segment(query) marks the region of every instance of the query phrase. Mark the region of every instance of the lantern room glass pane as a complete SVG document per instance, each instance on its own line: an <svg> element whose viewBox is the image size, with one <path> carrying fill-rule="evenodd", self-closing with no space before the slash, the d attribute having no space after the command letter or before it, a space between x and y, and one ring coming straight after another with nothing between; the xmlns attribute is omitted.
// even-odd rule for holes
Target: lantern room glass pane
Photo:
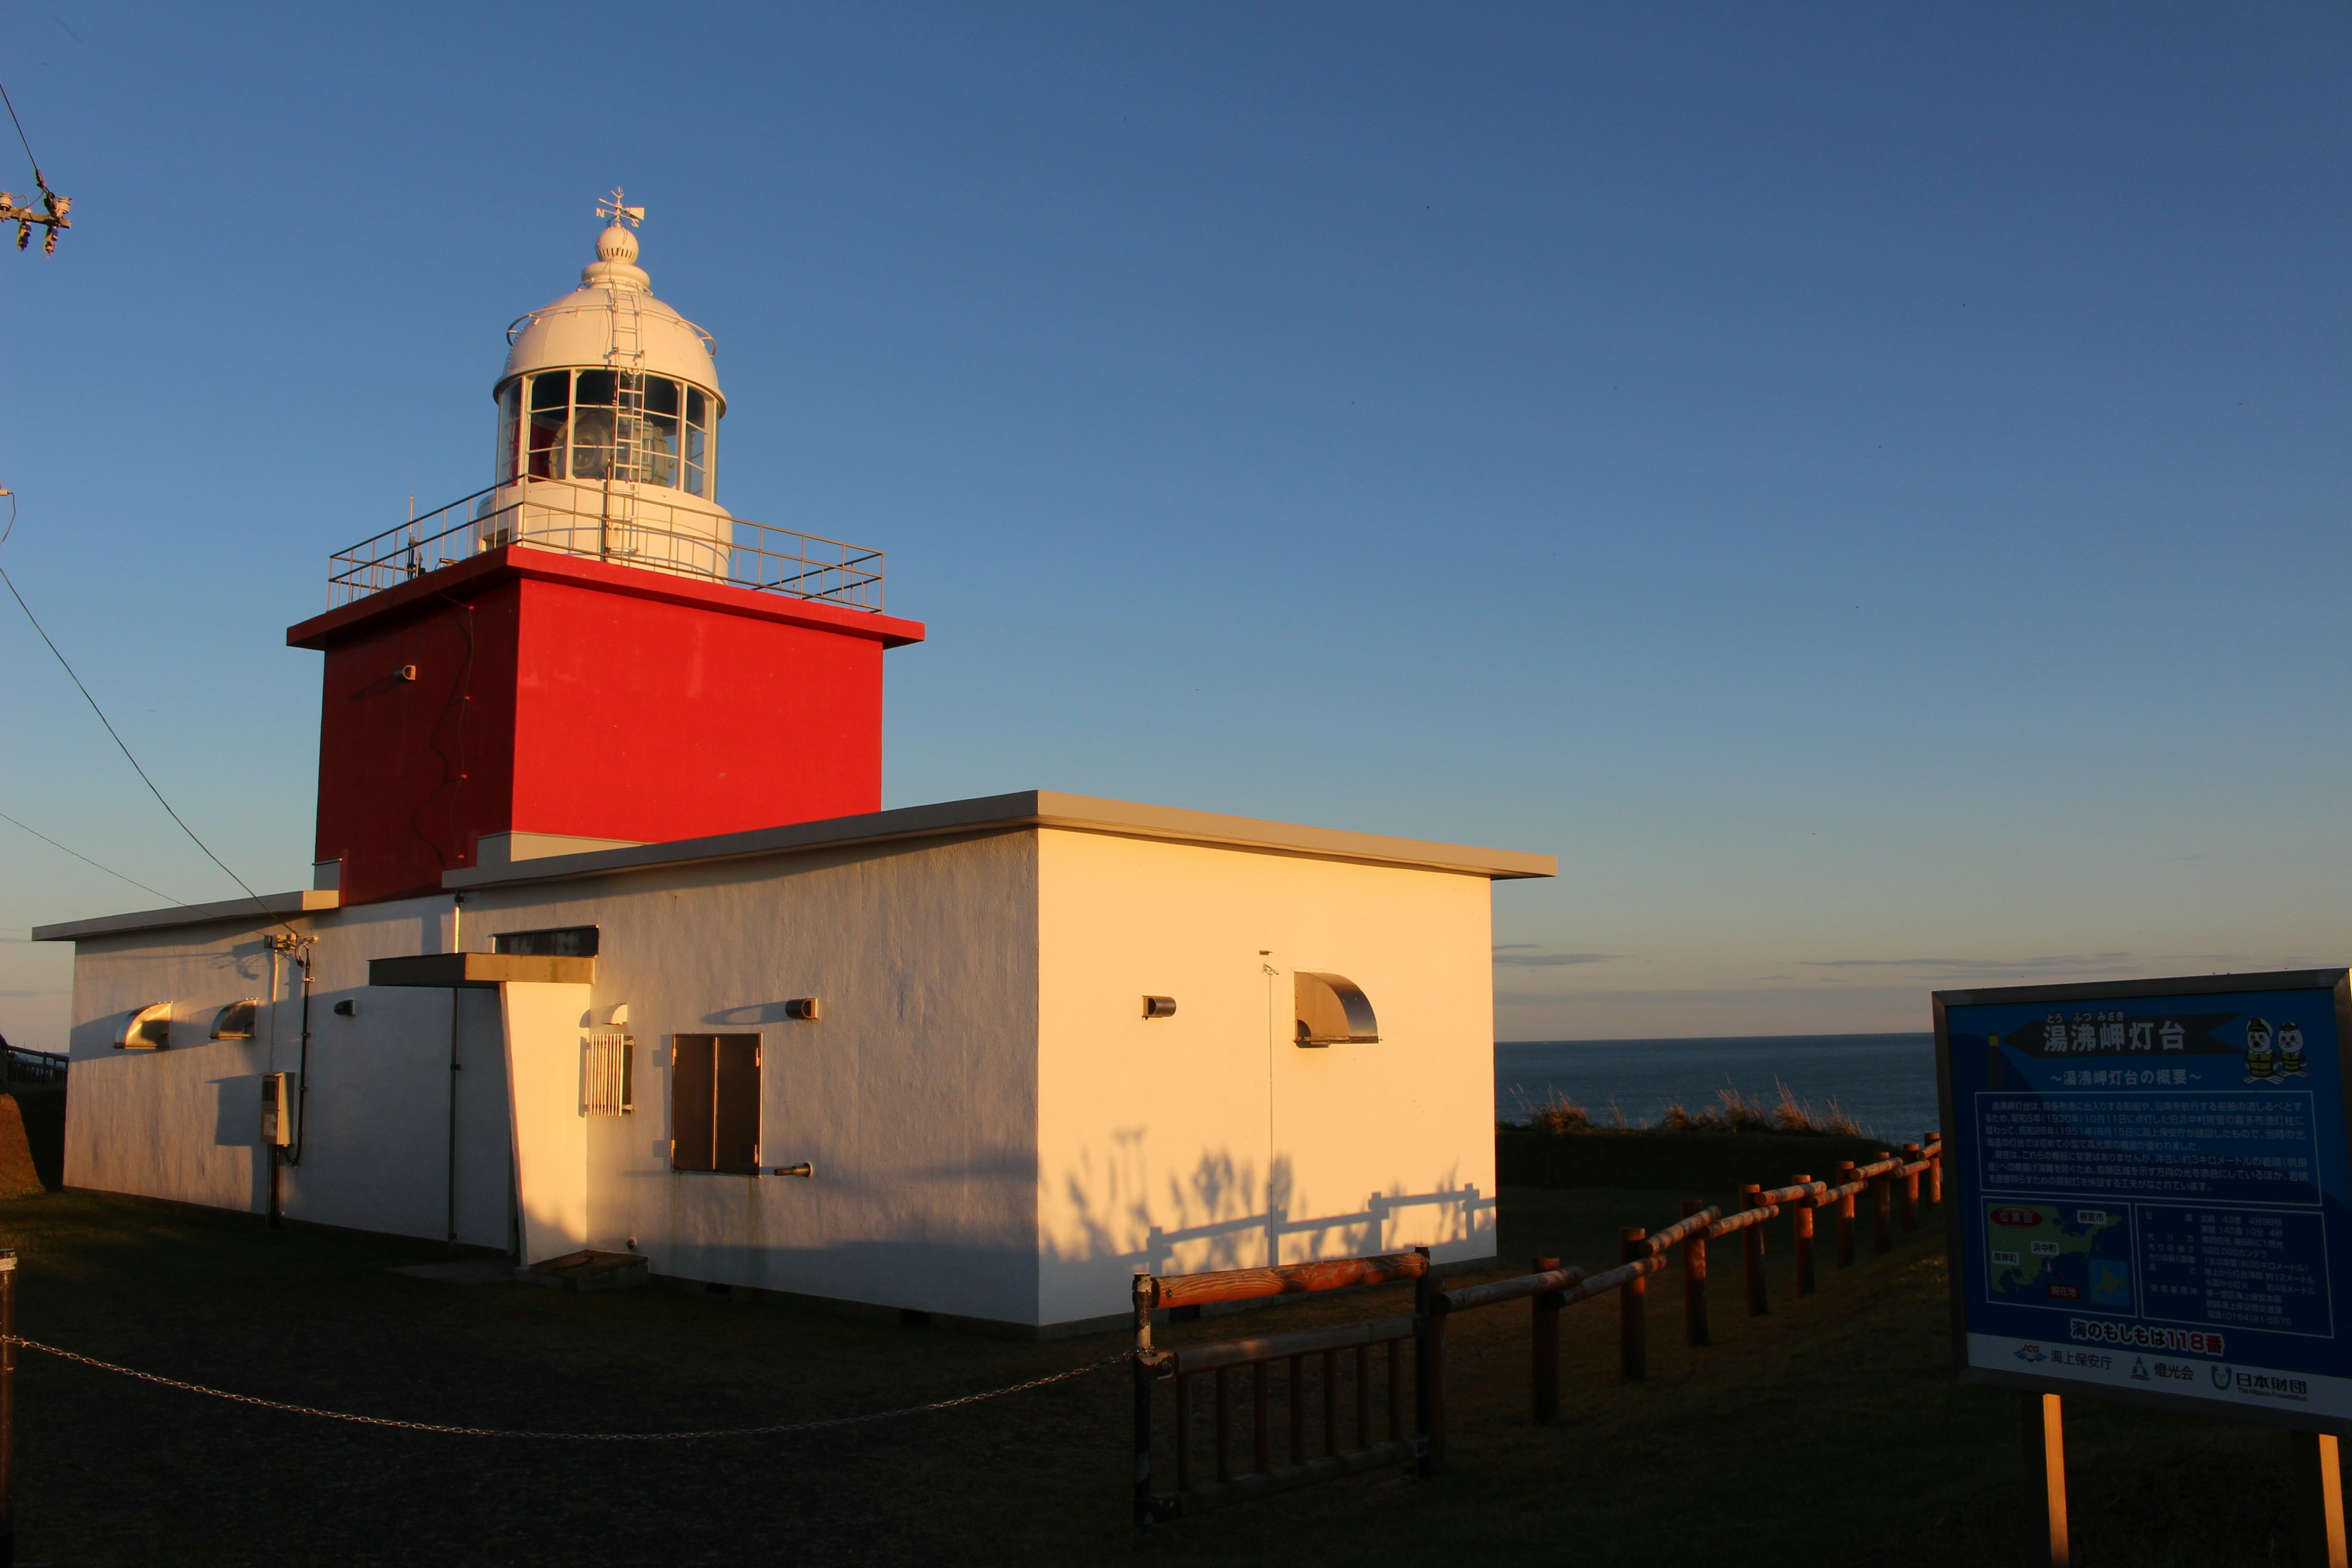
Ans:
<svg viewBox="0 0 2352 1568"><path fill-rule="evenodd" d="M570 372L553 372L541 374L532 377L531 407L535 410L562 410L568 406L570 400Z"/></svg>
<svg viewBox="0 0 2352 1568"><path fill-rule="evenodd" d="M645 410L649 414L675 416L678 413L679 387L676 381L665 377L648 376L644 378L643 402Z"/></svg>
<svg viewBox="0 0 2352 1568"><path fill-rule="evenodd" d="M575 404L583 407L593 405L612 405L615 401L617 375L613 370L581 370L576 373Z"/></svg>
<svg viewBox="0 0 2352 1568"><path fill-rule="evenodd" d="M522 391L521 384L519 380L508 387L499 400L499 433L494 456L494 483L503 484L513 480L518 469L518 454L517 447Z"/></svg>
<svg viewBox="0 0 2352 1568"><path fill-rule="evenodd" d="M576 412L572 435L571 474L572 479L601 480L611 478L614 428L614 411L610 407L583 405ZM584 384L591 373L582 373L580 379Z"/></svg>

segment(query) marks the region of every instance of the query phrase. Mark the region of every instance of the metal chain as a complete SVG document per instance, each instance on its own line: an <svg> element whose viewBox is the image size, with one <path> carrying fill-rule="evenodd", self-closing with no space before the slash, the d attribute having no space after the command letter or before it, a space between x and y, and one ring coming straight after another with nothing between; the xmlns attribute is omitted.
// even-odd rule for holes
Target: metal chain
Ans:
<svg viewBox="0 0 2352 1568"><path fill-rule="evenodd" d="M1051 1385L1094 1373L1131 1359L1134 1352L1126 1348L1081 1366L985 1392L897 1409L793 1423L705 1431L640 1433L585 1433L499 1429L410 1421L326 1410L233 1393L116 1364L17 1336L8 1336L5 1342L84 1365L163 1386L262 1408L352 1424L419 1432L472 1436L598 1442L666 1442L722 1437L785 1435L951 1409Z"/></svg>

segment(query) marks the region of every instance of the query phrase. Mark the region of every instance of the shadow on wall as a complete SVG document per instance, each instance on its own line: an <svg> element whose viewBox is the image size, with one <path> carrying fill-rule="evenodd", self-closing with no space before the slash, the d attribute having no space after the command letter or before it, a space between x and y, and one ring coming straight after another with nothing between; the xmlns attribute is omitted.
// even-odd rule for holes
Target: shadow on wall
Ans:
<svg viewBox="0 0 2352 1568"><path fill-rule="evenodd" d="M784 999L768 1003L743 1005L703 1015L700 1021L710 1026L736 1027L794 1021L787 1012L788 1003Z"/></svg>
<svg viewBox="0 0 2352 1568"><path fill-rule="evenodd" d="M1071 1246L1049 1235L1042 1239L1045 1258L1066 1264L1117 1265L1121 1275L1139 1268L1155 1274L1260 1267L1271 1258L1286 1262L1372 1254L1411 1243L1439 1246L1492 1237L1496 1200L1468 1183L1454 1186L1454 1171L1429 1192L1370 1193L1359 1208L1322 1215L1297 1192L1292 1161L1278 1156L1261 1194L1255 1169L1227 1153L1203 1153L1186 1178L1171 1178L1159 1217L1141 1181L1115 1171L1101 1184L1109 1193L1098 1200L1087 1172L1072 1170L1063 1180L1067 1215L1061 1224L1076 1231ZM1142 1134L1135 1131L1114 1133L1114 1142L1124 1146L1118 1164L1130 1167Z"/></svg>

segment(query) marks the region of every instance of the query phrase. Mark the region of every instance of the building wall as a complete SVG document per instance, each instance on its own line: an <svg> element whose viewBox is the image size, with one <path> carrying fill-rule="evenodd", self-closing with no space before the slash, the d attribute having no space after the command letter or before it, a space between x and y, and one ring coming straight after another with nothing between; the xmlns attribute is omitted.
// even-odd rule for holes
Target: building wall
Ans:
<svg viewBox="0 0 2352 1568"><path fill-rule="evenodd" d="M525 830L641 842L667 841L877 811L881 805L883 643L876 638L564 583L525 582L515 712L513 826Z"/></svg>
<svg viewBox="0 0 2352 1568"><path fill-rule="evenodd" d="M345 904L436 893L444 868L469 864L475 837L518 826L513 816L518 650L523 584L476 582L460 585L465 603L440 602L362 625L327 653L323 674L315 860L341 860ZM415 666L415 681L397 678L403 666Z"/></svg>
<svg viewBox="0 0 2352 1568"><path fill-rule="evenodd" d="M1009 833L647 871L469 893L467 945L485 948L499 931L593 922L602 929L592 1010L626 1004L638 1053L635 1114L591 1119L587 1131L591 1245L644 1251L660 1274L1023 1323L1036 1321L1034 835ZM667 1050L677 1033L758 1033L762 1044L761 1161L771 1166L813 1161L814 1179L673 1173L668 1167ZM787 1021L784 1003L812 994L823 1002L820 1022Z"/></svg>
<svg viewBox="0 0 2352 1568"><path fill-rule="evenodd" d="M626 1004L636 1050L634 1113L587 1119L584 1159L589 1244L646 1252L660 1274L1016 1322L1036 1321L1035 835L1017 832L477 890L464 907L463 946L487 952L499 931L595 924L602 945L582 1033ZM446 895L305 917L320 937L303 1164L286 1173L286 1214L294 1218L437 1239L445 1234L449 1084L458 1083L461 1239L509 1246L509 1128L499 993L459 991L461 1072L448 1071L451 991L365 986L368 958L450 950L452 900ZM295 1066L299 1005L278 1005L277 1047L200 1043L217 1005L268 992L261 933L222 925L85 940L79 947L67 1179L68 1184L259 1212L266 1197L267 1160L257 1142L260 1075ZM763 1044L761 1159L769 1166L814 1161L814 1180L673 1173L668 1167L667 1055L677 1033L757 1033ZM123 1011L168 997L180 1003L172 1050L118 1052L108 1044ZM821 997L820 1022L787 1022L786 1000ZM349 997L359 1016L336 1017L331 1003Z"/></svg>
<svg viewBox="0 0 2352 1568"><path fill-rule="evenodd" d="M443 597L398 605L332 632L324 663L316 860L341 860L340 889L348 905L437 891L443 870L474 864L478 837L514 831L630 842L663 842L880 809L883 628L836 629L626 591L644 573L608 569L598 583L461 575Z"/></svg>
<svg viewBox="0 0 2352 1568"><path fill-rule="evenodd" d="M447 1235L451 1098L456 1093L459 1239L503 1248L509 1238L509 1140L505 1073L495 993L456 993L458 1073L451 1073L452 992L368 989L368 959L437 950L447 942L449 901L443 898L295 918L293 925L321 939L313 950L312 1039L300 1163L282 1172L282 1211L292 1218L440 1240ZM68 1185L266 1213L269 1159L258 1138L262 1076L297 1069L300 1059L301 1006L298 968L278 960L278 1003L263 1007L253 1043L207 1040L215 1010L237 999L272 994L264 929L226 924L89 939L78 943L65 1174ZM125 1012L164 999L174 1003L171 1049L140 1052L112 1048ZM338 1000L354 1001L358 1016L341 1018L331 1010Z"/></svg>
<svg viewBox="0 0 2352 1568"><path fill-rule="evenodd" d="M1134 1268L1177 1272L1371 1253L1428 1243L1442 1261L1495 1253L1490 883L1483 877L1391 868L1087 833L1044 832L1040 852L1039 1191L1042 1321L1050 1324L1122 1312ZM1304 1050L1293 1044L1293 970L1339 972L1360 984L1378 1012L1381 1043ZM1144 994L1174 996L1175 1017L1145 1020Z"/></svg>

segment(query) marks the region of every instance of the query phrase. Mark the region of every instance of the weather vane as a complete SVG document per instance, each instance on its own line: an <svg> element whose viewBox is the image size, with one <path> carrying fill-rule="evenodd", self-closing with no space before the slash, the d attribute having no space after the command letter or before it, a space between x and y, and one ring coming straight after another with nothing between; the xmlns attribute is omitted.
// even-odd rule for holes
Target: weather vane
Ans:
<svg viewBox="0 0 2352 1568"><path fill-rule="evenodd" d="M625 221L632 227L642 224L646 210L643 206L624 205L624 191L617 185L610 196L597 203L596 213L601 217L609 217L616 226Z"/></svg>

